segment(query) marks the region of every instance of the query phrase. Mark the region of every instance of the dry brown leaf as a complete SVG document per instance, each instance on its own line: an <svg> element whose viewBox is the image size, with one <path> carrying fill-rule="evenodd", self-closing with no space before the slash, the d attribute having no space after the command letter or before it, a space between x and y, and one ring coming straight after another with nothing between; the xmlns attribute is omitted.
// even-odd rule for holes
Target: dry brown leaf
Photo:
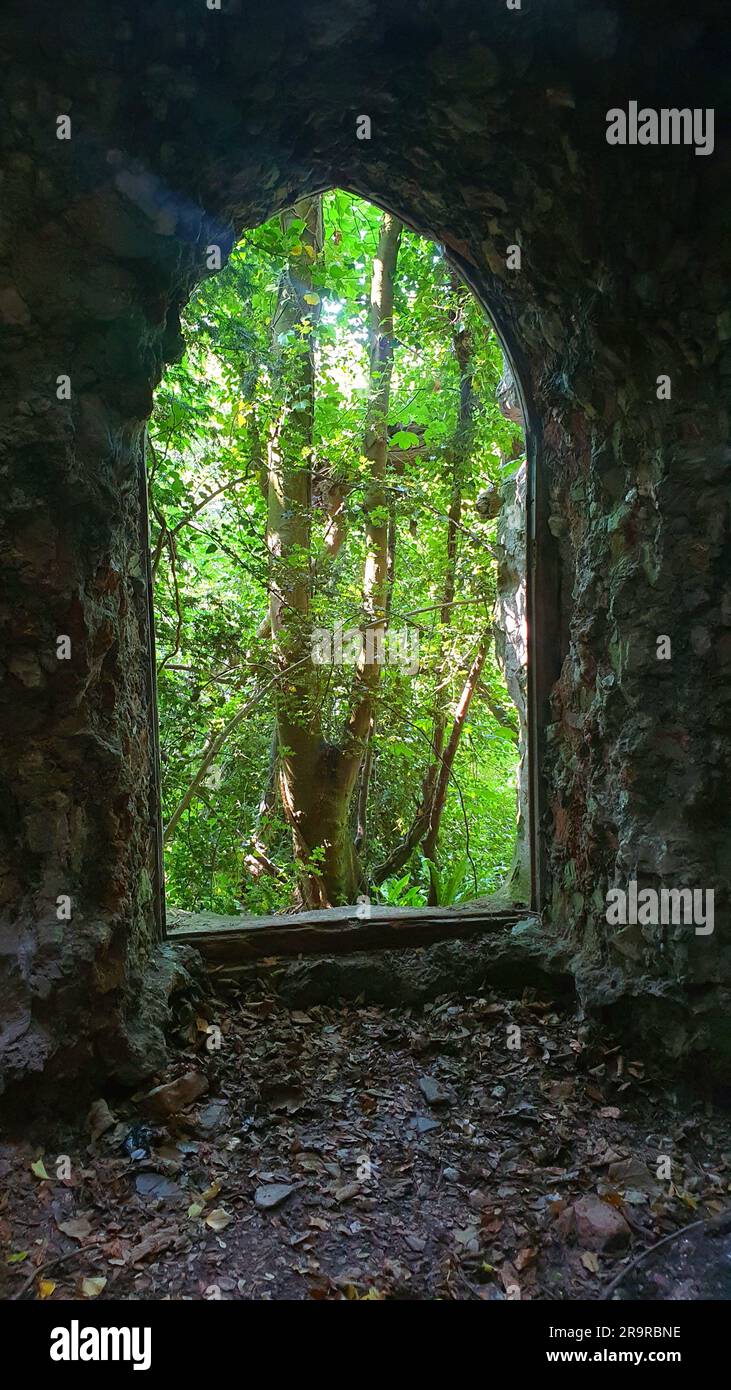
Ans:
<svg viewBox="0 0 731 1390"><path fill-rule="evenodd" d="M84 1216L57 1223L58 1229L67 1236L82 1241L90 1235L93 1229L88 1217Z"/></svg>
<svg viewBox="0 0 731 1390"><path fill-rule="evenodd" d="M144 1238L128 1252L128 1263L136 1264L149 1256L158 1254L172 1244L177 1237L177 1228L169 1227L153 1233Z"/></svg>
<svg viewBox="0 0 731 1390"><path fill-rule="evenodd" d="M505 1261L499 1271L499 1275L504 1289L507 1296L510 1300L520 1301L522 1297L521 1289L516 1270L509 1261Z"/></svg>
<svg viewBox="0 0 731 1390"><path fill-rule="evenodd" d="M80 1291L83 1298L96 1298L102 1293L107 1283L106 1277L99 1276L95 1277L89 1277L81 1279Z"/></svg>
<svg viewBox="0 0 731 1390"><path fill-rule="evenodd" d="M205 1219L205 1224L213 1230L218 1232L223 1230L234 1221L234 1217L222 1208L215 1208Z"/></svg>
<svg viewBox="0 0 731 1390"><path fill-rule="evenodd" d="M95 1141L115 1125L116 1121L105 1099L98 1099L91 1106L87 1119L87 1124L89 1128L92 1141Z"/></svg>
<svg viewBox="0 0 731 1390"><path fill-rule="evenodd" d="M347 1201L360 1194L362 1190L360 1182L352 1182L334 1187L333 1196L338 1203L342 1203Z"/></svg>

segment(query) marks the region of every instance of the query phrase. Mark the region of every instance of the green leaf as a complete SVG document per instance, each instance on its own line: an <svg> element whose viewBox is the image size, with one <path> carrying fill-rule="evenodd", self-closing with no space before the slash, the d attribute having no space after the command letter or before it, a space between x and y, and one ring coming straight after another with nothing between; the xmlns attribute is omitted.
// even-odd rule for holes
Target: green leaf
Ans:
<svg viewBox="0 0 731 1390"><path fill-rule="evenodd" d="M409 430L399 430L390 438L390 444L392 448L401 449L408 449L417 447L421 442L418 435Z"/></svg>

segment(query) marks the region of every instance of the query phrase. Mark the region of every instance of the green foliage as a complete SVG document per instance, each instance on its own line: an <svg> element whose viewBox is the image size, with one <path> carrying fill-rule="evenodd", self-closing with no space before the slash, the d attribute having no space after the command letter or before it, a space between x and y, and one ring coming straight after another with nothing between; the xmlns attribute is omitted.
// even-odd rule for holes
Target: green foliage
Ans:
<svg viewBox="0 0 731 1390"><path fill-rule="evenodd" d="M272 336L280 277L286 269L293 278L307 253L297 220L284 231L278 219L245 234L224 270L198 287L184 314L185 358L169 370L158 392L150 434L149 473L153 533L164 817L167 821L191 782L206 747L242 704L274 678L270 639L260 632L268 601L267 501L261 485L269 435L284 398L290 412L311 407L295 393L297 356L312 342L315 354L312 544L301 560L313 579L312 627L350 626L358 621L365 540L364 501L368 472L363 450L367 389L369 283L381 212L338 189L324 197L325 248L312 267L318 315L295 332ZM397 528L390 628L418 632L420 659L416 676L390 664L384 668L378 700L365 875L391 852L412 821L429 756L434 710L442 697L454 708L481 633L492 620L496 585L495 522L481 522L473 506L479 492L502 479L501 456L509 450L516 430L500 413L494 393L504 365L498 340L468 291L452 287L443 253L434 244L406 231L399 256L395 311L395 358L390 415L389 505ZM295 878L290 834L278 805L266 820L266 854L275 873L253 876L246 866L267 776L273 725L271 694L267 692L232 734L210 779L198 789L165 849L168 900L188 908L259 913L279 910L291 901ZM504 681L491 651L460 746L440 835L439 867L412 858L408 871L381 885L382 901L415 905L426 900L429 873L444 904L491 892L509 867L514 843L516 740L491 714L490 703L510 707ZM440 635L439 610L443 587L451 457L458 417L460 381L450 324L473 335L477 406L474 442L464 496L453 619L445 644ZM324 734L337 742L352 686L352 668L317 667ZM347 538L335 560L328 555L325 495L332 483L343 484Z"/></svg>
<svg viewBox="0 0 731 1390"><path fill-rule="evenodd" d="M466 855L449 863L442 871L432 860L425 856L423 858L429 874L430 883L437 906L451 906L468 900L474 895L470 879L470 866Z"/></svg>
<svg viewBox="0 0 731 1390"><path fill-rule="evenodd" d="M405 874L398 878L394 877L384 880L379 889L379 898L381 902L390 906L409 907L416 907L424 905L426 901L426 897L420 885L413 883L411 870L407 870Z"/></svg>

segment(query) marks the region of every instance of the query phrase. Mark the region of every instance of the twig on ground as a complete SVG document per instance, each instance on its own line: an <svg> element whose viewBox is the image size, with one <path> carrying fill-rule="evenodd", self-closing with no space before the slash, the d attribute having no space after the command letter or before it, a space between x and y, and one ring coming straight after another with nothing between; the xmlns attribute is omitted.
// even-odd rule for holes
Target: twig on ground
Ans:
<svg viewBox="0 0 731 1390"><path fill-rule="evenodd" d="M18 1290L11 1296L10 1301L18 1301L34 1283L36 1279L52 1268L73 1258L99 1248L105 1243L101 1241L97 1241L89 1245L81 1246L67 1253L53 1258L34 1268Z"/></svg>
<svg viewBox="0 0 731 1390"><path fill-rule="evenodd" d="M649 1256L662 1247L689 1232L704 1226L722 1226L726 1222L731 1223L731 1213L724 1213L721 1217L703 1218L682 1227L670 1233L654 1244L638 1254L629 1264L614 1277L602 1295L600 1301L606 1301L627 1275L631 1272Z"/></svg>

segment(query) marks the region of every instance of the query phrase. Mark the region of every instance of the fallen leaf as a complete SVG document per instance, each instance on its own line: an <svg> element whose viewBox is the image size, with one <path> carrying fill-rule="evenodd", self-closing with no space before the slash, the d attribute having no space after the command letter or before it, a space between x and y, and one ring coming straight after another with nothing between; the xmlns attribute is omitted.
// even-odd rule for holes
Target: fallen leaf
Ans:
<svg viewBox="0 0 731 1390"><path fill-rule="evenodd" d="M561 1101L570 1100L573 1096L576 1086L576 1082L575 1078L568 1078L561 1080L552 1082L548 1085L547 1090L548 1097L552 1101Z"/></svg>
<svg viewBox="0 0 731 1390"><path fill-rule="evenodd" d="M481 1218L481 1229L484 1235L497 1235L503 1227L504 1221L502 1217L496 1217L491 1213L483 1210Z"/></svg>
<svg viewBox="0 0 731 1390"><path fill-rule="evenodd" d="M676 1189L676 1195L681 1201L693 1211L697 1209L699 1204L698 1199L690 1194L688 1192Z"/></svg>
<svg viewBox="0 0 731 1390"><path fill-rule="evenodd" d="M224 1230L227 1226L233 1222L234 1217L222 1208L217 1208L209 1213L205 1220L205 1224L217 1232Z"/></svg>
<svg viewBox="0 0 731 1390"><path fill-rule="evenodd" d="M313 1173L318 1175L323 1173L325 1166L319 1155L306 1152L296 1155L297 1166L305 1172Z"/></svg>
<svg viewBox="0 0 731 1390"><path fill-rule="evenodd" d="M623 1194L624 1202L630 1205L643 1205L648 1203L649 1197L647 1193L638 1189L630 1188L625 1188Z"/></svg>
<svg viewBox="0 0 731 1390"><path fill-rule="evenodd" d="M57 1225L59 1230L66 1235L74 1239L81 1241L87 1238L92 1232L92 1225L87 1216L83 1216L63 1222L58 1222Z"/></svg>
<svg viewBox="0 0 731 1390"><path fill-rule="evenodd" d="M280 1183L262 1184L257 1188L254 1195L254 1202L256 1207L261 1210L269 1210L281 1205L295 1190L294 1185Z"/></svg>
<svg viewBox="0 0 731 1390"><path fill-rule="evenodd" d="M177 1229L173 1227L168 1227L148 1235L129 1251L128 1260L130 1264L136 1264L151 1255L156 1255L171 1245L177 1237Z"/></svg>
<svg viewBox="0 0 731 1390"><path fill-rule="evenodd" d="M632 1156L628 1159L613 1163L608 1167L607 1179L622 1192L626 1188L637 1189L653 1195L659 1194L663 1186L649 1169L647 1164L640 1158Z"/></svg>
<svg viewBox="0 0 731 1390"><path fill-rule="evenodd" d="M105 1099L99 1099L92 1104L87 1119L87 1124L89 1128L92 1141L95 1141L115 1125L116 1121Z"/></svg>
<svg viewBox="0 0 731 1390"><path fill-rule="evenodd" d="M51 1181L46 1170L42 1159L39 1159L30 1165L32 1173L42 1180Z"/></svg>
<svg viewBox="0 0 731 1390"><path fill-rule="evenodd" d="M427 1241L423 1238L407 1233L404 1237L404 1241L411 1250L416 1253L421 1253L425 1250Z"/></svg>
<svg viewBox="0 0 731 1390"><path fill-rule="evenodd" d="M597 1254L591 1251L584 1251L581 1256L581 1263L586 1269L593 1273L599 1273L599 1260Z"/></svg>
<svg viewBox="0 0 731 1390"><path fill-rule="evenodd" d="M140 1105L148 1114L165 1119L189 1106L204 1093L208 1090L208 1079L200 1072L191 1070L174 1080L156 1087L140 1100Z"/></svg>
<svg viewBox="0 0 731 1390"><path fill-rule="evenodd" d="M183 1157L183 1153L176 1145L170 1144L165 1144L155 1147L155 1158L159 1160L163 1160L167 1163L172 1164L178 1169L182 1168Z"/></svg>
<svg viewBox="0 0 731 1390"><path fill-rule="evenodd" d="M96 1298L101 1294L107 1283L107 1278L99 1276L93 1277L83 1278L81 1282L81 1293L84 1298Z"/></svg>
<svg viewBox="0 0 731 1390"><path fill-rule="evenodd" d="M361 1194L362 1189L360 1182L352 1182L336 1186L333 1190L333 1196L338 1203L343 1203Z"/></svg>
<svg viewBox="0 0 731 1390"><path fill-rule="evenodd" d="M274 1085L263 1090L263 1095L272 1110L279 1111L284 1111L289 1114L293 1114L302 1108L305 1099L303 1090L297 1086L281 1085Z"/></svg>
<svg viewBox="0 0 731 1390"><path fill-rule="evenodd" d="M415 1130L419 1135L441 1127L440 1122L425 1116L416 1115L409 1123L409 1127Z"/></svg>
<svg viewBox="0 0 731 1390"><path fill-rule="evenodd" d="M56 1282L48 1279L40 1279L38 1283L38 1295L41 1300L45 1300L51 1296L55 1290L57 1286Z"/></svg>

